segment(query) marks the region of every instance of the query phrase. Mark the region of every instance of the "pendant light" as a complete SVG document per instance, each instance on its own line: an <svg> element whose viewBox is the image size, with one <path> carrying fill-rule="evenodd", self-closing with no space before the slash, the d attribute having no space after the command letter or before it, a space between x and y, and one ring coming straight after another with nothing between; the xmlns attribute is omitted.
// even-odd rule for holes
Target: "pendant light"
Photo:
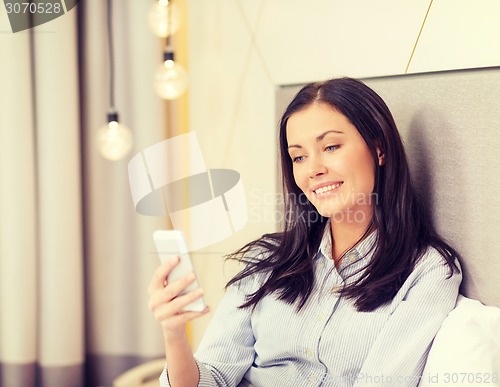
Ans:
<svg viewBox="0 0 500 387"><path fill-rule="evenodd" d="M155 80L154 84L156 93L163 99L172 100L178 98L187 90L188 84L188 76L186 70L174 60L174 53L171 47L167 46L163 54L163 61L160 65L155 75Z"/></svg>
<svg viewBox="0 0 500 387"><path fill-rule="evenodd" d="M133 137L130 129L120 123L118 113L115 108L114 91L114 56L113 47L112 24L112 0L107 0L107 23L108 41L109 63L109 77L110 81L109 86L110 107L107 116L107 123L98 129L95 138L100 153L105 158L113 161L122 159L131 151L133 144Z"/></svg>
<svg viewBox="0 0 500 387"><path fill-rule="evenodd" d="M168 10L162 13L160 18L160 12L157 12L158 20L163 20L165 27L166 46L163 55L163 59L156 72L154 78L154 87L157 94L162 98L168 100L176 99L187 91L189 80L186 70L175 60L175 54L172 46L171 37L180 24L180 20L179 13L172 0L160 0L155 2L154 9L164 9Z"/></svg>
<svg viewBox="0 0 500 387"><path fill-rule="evenodd" d="M149 16L149 25L152 32L159 37L165 38L169 35L174 34L179 29L181 22L181 15L177 5L173 4L173 1L165 0L157 0L152 4Z"/></svg>

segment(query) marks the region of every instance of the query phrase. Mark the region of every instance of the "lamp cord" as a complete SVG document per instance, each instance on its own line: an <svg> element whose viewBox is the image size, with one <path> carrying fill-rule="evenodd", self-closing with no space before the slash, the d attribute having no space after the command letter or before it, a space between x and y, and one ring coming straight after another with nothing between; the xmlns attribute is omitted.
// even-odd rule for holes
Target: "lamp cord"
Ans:
<svg viewBox="0 0 500 387"><path fill-rule="evenodd" d="M168 49L172 49L171 45L172 25L171 26L172 18L172 1L174 0L169 0L167 6L167 25L166 48Z"/></svg>
<svg viewBox="0 0 500 387"><path fill-rule="evenodd" d="M109 90L110 106L110 110L115 110L115 102L114 87L115 81L114 76L114 50L113 43L112 20L112 0L107 0L107 26L108 44L109 66Z"/></svg>

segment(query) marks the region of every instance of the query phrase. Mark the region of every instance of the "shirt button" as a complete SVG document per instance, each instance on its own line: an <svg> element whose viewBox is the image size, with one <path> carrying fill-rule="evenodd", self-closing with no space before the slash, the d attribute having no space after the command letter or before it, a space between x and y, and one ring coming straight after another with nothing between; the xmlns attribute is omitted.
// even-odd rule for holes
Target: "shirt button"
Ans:
<svg viewBox="0 0 500 387"><path fill-rule="evenodd" d="M351 252L351 254L350 252L347 258L347 262L350 263L354 262L357 258L357 256L355 252Z"/></svg>
<svg viewBox="0 0 500 387"><path fill-rule="evenodd" d="M306 354L307 358L308 358L312 359L313 357L313 351L309 348L306 349Z"/></svg>
<svg viewBox="0 0 500 387"><path fill-rule="evenodd" d="M340 286L334 286L331 291L334 295L335 294L339 292L340 288Z"/></svg>
<svg viewBox="0 0 500 387"><path fill-rule="evenodd" d="M318 315L317 318L318 321L324 321L326 317L327 316L323 313L322 313Z"/></svg>

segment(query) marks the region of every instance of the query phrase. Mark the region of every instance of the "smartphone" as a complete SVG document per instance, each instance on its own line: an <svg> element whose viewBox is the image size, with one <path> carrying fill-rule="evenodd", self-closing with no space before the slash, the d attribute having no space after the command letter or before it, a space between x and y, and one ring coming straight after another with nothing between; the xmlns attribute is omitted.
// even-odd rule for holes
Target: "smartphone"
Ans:
<svg viewBox="0 0 500 387"><path fill-rule="evenodd" d="M160 261L164 263L177 256L180 258L180 262L173 269L168 275L167 280L170 283L183 276L191 272L196 275L192 263L182 231L178 230L158 230L153 233L153 238ZM191 311L200 312L204 310L206 306L202 297L189 304L182 309L185 311ZM179 296L187 293L200 287L196 278L195 281L182 290Z"/></svg>

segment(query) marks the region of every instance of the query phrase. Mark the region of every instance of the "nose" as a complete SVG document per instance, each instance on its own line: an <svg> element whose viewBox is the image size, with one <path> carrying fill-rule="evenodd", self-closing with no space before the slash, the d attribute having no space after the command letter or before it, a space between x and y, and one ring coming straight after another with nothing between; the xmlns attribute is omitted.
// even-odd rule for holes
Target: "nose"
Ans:
<svg viewBox="0 0 500 387"><path fill-rule="evenodd" d="M315 156L310 156L309 159L309 174L310 178L314 178L323 174L327 172L327 169L322 160L321 157Z"/></svg>

